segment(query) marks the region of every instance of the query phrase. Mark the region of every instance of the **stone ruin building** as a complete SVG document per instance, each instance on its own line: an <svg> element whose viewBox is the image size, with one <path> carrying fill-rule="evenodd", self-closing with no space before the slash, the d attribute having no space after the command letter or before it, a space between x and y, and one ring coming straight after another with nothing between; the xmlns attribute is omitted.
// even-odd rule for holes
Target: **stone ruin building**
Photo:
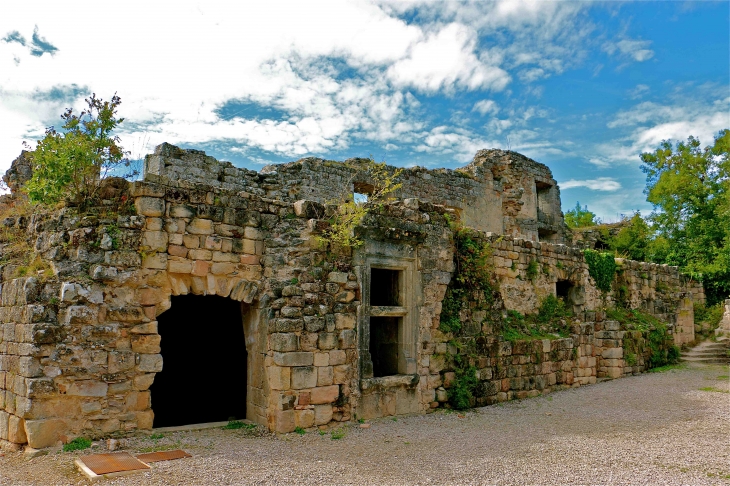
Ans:
<svg viewBox="0 0 730 486"><path fill-rule="evenodd" d="M647 364L646 332L623 330L617 321L606 320L604 309L619 297L628 307L645 309L668 324L667 344L693 341L692 303L704 300L702 286L681 276L675 267L622 260L612 292L599 291L562 218L559 188L547 166L511 151L481 150L468 165L457 170L403 169L396 200L367 217L358 230L364 245L334 259L318 237L327 222L322 208L343 190L366 195L374 190L364 159L351 159L343 163L311 158L251 171L218 161L203 152L162 144L145 161L143 179L110 196L124 203L83 213L71 207L4 219L2 226L20 231L39 264L33 270L3 258L0 274L0 444L7 448L44 448L79 437L110 437L158 427L245 418L281 433L353 420L426 412L448 404L449 390L457 376L453 357L461 353L477 371L472 405L487 405L645 371ZM492 309L499 318L507 309L532 314L548 295L558 295L571 305L576 317L570 324L570 338L508 341L498 334L483 310L463 310L461 331L447 333L440 325L441 306L454 273L454 221L474 230L474 237L492 248L488 265L499 291ZM22 155L5 176L14 192L30 176ZM629 342L636 353L631 360L625 355Z"/></svg>

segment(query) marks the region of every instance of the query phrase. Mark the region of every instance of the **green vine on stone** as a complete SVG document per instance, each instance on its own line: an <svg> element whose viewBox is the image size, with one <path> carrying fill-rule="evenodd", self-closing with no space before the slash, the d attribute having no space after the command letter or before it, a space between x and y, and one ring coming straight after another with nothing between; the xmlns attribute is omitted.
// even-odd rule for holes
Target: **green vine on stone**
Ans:
<svg viewBox="0 0 730 486"><path fill-rule="evenodd" d="M606 292L610 291L617 267L613 253L601 252L589 249L584 250L584 257L589 269L589 274L595 281L597 286L601 291Z"/></svg>
<svg viewBox="0 0 730 486"><path fill-rule="evenodd" d="M492 249L488 241L478 237L478 233L465 228L458 224L452 224L455 249L454 254L454 273L443 300L439 327L442 332L458 333L462 327L460 314L462 310L470 308L474 310L486 310L494 301L494 289L492 281L493 274L490 262L492 254Z"/></svg>

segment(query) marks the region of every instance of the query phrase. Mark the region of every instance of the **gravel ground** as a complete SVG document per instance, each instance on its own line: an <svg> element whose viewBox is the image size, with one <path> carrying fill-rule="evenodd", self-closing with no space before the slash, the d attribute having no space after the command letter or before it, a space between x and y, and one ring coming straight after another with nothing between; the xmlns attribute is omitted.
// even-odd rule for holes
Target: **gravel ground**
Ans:
<svg viewBox="0 0 730 486"><path fill-rule="evenodd" d="M210 430L169 433L156 441L148 436L126 440L125 449L134 452L183 447L193 458L153 464L151 472L102 482L107 485L359 484L659 484L685 485L730 484L730 372L725 365L692 365L688 368L647 374L460 413L437 413L372 421L367 429L353 423L342 427L345 436L335 441L330 433L289 434L277 437L261 430ZM73 460L82 453L58 453L27 460L19 453L6 453L0 460L0 485L85 485L89 482L74 469Z"/></svg>

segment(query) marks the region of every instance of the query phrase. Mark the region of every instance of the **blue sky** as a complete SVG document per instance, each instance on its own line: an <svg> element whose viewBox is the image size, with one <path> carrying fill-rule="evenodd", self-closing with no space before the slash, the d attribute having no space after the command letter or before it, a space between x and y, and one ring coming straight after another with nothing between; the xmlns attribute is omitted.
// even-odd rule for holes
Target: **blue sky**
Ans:
<svg viewBox="0 0 730 486"><path fill-rule="evenodd" d="M122 97L122 143L134 156L142 155L164 141L200 150L255 170L267 163L288 161L311 155L338 160L368 155L398 166L457 167L468 163L479 148L511 148L550 166L561 187L564 211L580 202L609 222L638 209L648 213L639 156L665 139L679 140L695 134L707 145L719 130L730 126L730 2L570 2L526 1L493 2L357 1L178 2L174 3L130 1L118 6L86 2L7 2L0 9L0 170L4 171L26 142L40 138L46 126L59 124L64 107L83 107L83 98L93 92L107 100L116 92Z"/></svg>

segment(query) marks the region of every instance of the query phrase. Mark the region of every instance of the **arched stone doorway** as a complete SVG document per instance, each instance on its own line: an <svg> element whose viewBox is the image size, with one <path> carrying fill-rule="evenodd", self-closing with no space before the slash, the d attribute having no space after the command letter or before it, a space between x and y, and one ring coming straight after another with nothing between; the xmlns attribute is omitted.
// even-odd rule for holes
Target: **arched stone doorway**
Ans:
<svg viewBox="0 0 730 486"><path fill-rule="evenodd" d="M175 426L246 418L247 390L247 352L244 334L244 318L248 310L248 304L218 296L188 295L171 296L171 308L158 316L158 331L161 337L162 371L158 372L151 387L151 405L154 412L154 427Z"/></svg>

